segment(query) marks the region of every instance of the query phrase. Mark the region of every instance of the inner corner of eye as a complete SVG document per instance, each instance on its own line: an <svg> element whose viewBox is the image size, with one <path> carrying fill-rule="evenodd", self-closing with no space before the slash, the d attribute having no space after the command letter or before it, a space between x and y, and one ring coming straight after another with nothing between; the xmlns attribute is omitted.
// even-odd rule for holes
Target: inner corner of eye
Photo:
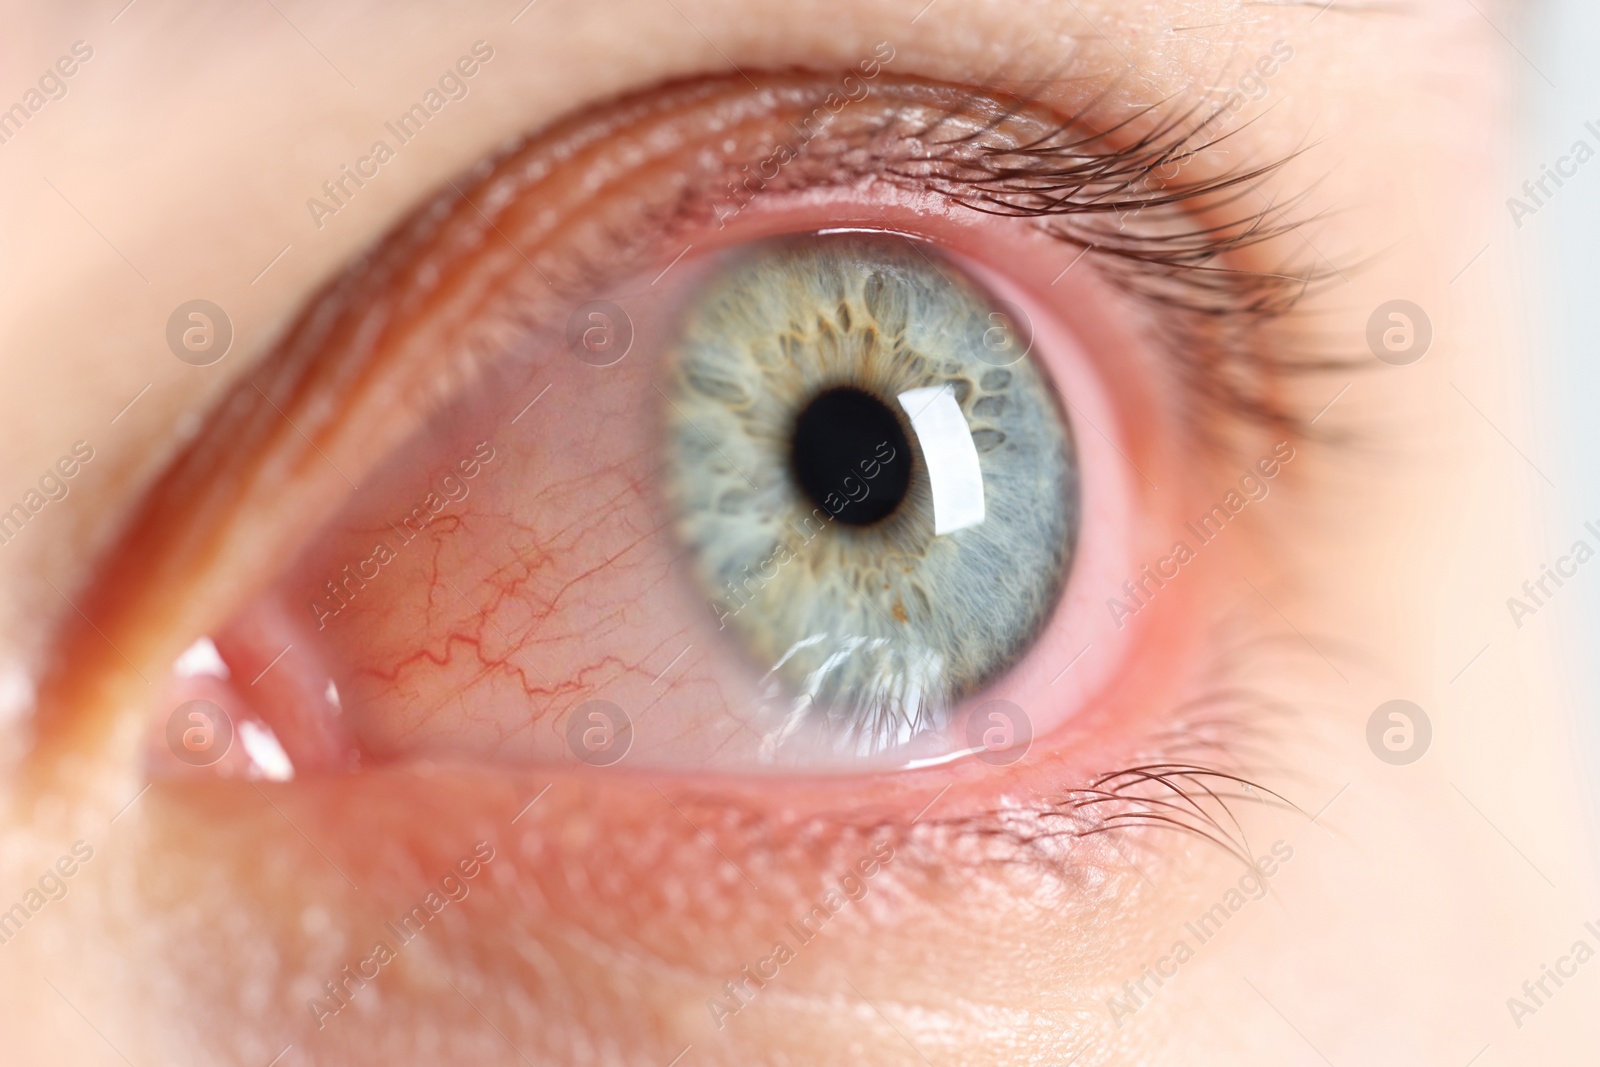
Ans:
<svg viewBox="0 0 1600 1067"><path fill-rule="evenodd" d="M1002 700L976 718L971 707L1026 660L1054 618L1077 553L1082 509L1078 453L1057 388L1040 364L1032 318L933 245L892 233L852 231L766 237L717 253L656 303L615 299L651 288L649 278L617 284L581 303L570 322L531 336L379 468L268 591L175 663L151 757L168 772L268 777L422 757L566 766L575 773L634 768L833 771L914 767L975 754L999 762L1049 724Z"/></svg>

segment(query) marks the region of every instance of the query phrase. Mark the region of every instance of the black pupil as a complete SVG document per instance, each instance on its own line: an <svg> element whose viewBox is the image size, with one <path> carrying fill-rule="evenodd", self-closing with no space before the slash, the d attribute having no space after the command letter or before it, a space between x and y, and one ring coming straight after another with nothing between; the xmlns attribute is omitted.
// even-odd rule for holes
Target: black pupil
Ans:
<svg viewBox="0 0 1600 1067"><path fill-rule="evenodd" d="M907 493L911 468L909 443L894 412L876 397L854 388L836 388L818 395L797 419L792 446L792 465L799 484L817 505L834 514L838 522L861 527L875 523L893 513Z"/></svg>

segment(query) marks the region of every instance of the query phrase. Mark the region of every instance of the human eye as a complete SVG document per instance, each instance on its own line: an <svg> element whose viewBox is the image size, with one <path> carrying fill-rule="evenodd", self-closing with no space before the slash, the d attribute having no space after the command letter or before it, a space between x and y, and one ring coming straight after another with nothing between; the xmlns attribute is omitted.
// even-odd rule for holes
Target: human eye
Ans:
<svg viewBox="0 0 1600 1067"><path fill-rule="evenodd" d="M700 1L326 8L281 2L217 15L119 0L119 11L33 13L7 48L61 73L0 122L6 440L0 538L0 1059L95 1063L998 1064L1436 1063L1558 1061L1587 1023L1569 969L1588 885L1560 834L1577 820L1537 651L1559 608L1504 619L1522 513L1515 475L1546 459L1504 415L1517 367L1498 166L1505 72L1526 42L1503 8L1483 5L1044 3L718 6ZM1515 216L1523 242L1582 195Z"/></svg>
<svg viewBox="0 0 1600 1067"><path fill-rule="evenodd" d="M1141 131L1109 131L1091 107L1067 118L1029 100L896 76L888 42L844 75L780 77L759 95L737 79L709 79L619 102L534 136L446 188L309 307L270 358L222 403L148 502L128 545L148 562L185 522L184 542L226 540L248 514L252 554L290 562L232 613L187 636L158 702L151 749L160 767L273 777L406 759L470 758L525 765L853 773L924 768L963 759L1008 764L1103 715L1163 620L1181 620L1181 570L1295 455L1290 421L1262 400L1290 361L1262 359L1260 341L1316 271L1286 280L1250 269L1243 259L1286 229L1235 203L1238 169L1191 175L1185 167L1215 120L1147 115ZM1191 504L1184 480L1253 450L1264 460L1194 532L1171 538L1169 520ZM213 530L179 517L195 496L234 498ZM266 579L270 568L223 555L208 567ZM1237 396L1200 395L1226 374ZM1207 447L1225 431L1249 446Z"/></svg>

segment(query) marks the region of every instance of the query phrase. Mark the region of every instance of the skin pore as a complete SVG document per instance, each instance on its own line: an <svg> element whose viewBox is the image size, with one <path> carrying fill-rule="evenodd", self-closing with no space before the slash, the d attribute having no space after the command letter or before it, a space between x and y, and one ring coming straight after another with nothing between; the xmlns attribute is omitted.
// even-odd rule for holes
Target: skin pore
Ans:
<svg viewBox="0 0 1600 1067"><path fill-rule="evenodd" d="M3 499L18 498L81 439L94 449L70 486L0 551L1 909L37 888L49 902L0 948L0 1050L14 1063L479 1063L1468 1064L1566 1062L1600 1042L1591 1004L1600 971L1571 961L1600 909L1547 631L1508 624L1504 606L1540 553L1522 519L1544 484L1484 418L1515 439L1522 362L1504 243L1459 273L1498 228L1516 55L1471 4L975 3L777 4L647 0L496 8L265 5L223 15L147 0L130 8L30 11L0 45L4 70L40 71L82 39L94 54L0 151ZM847 779L575 774L560 768L423 761L277 783L145 779L151 688L179 648L234 612L280 566L299 510L333 498L306 479L292 503L263 502L217 551L147 556L102 569L145 493L201 432L200 415L251 379L308 299L435 191L514 138L587 108L676 79L848 70L891 41L893 75L961 86L1006 86L1066 116L1101 98L1109 114L1243 87L1248 107L1195 165L1211 173L1299 156L1248 193L1309 222L1274 246L1333 272L1292 326L1299 348L1347 362L1276 383L1282 405L1315 425L1248 526L1152 601L1138 657L1096 723L1042 738L1025 762ZM1203 835L1141 824L1079 838L1053 812L1107 773L1184 756L1254 783L1172 808L1260 861L1259 876ZM469 88L330 215L308 215L305 201L477 40L493 48ZM1155 427L1128 447L1184 505L1217 499L1264 450L1186 455ZM163 330L174 306L200 295L224 305L236 331L228 358L203 369L173 360ZM1434 339L1426 359L1400 368L1372 360L1364 335L1371 310L1396 298L1427 308ZM1393 767L1367 747L1372 710L1399 697L1427 709L1434 735L1425 759ZM375 956L387 924L434 892L446 899L426 933ZM803 942L784 931L833 893L827 930ZM363 976L330 1014L306 1008L349 968ZM32 681L51 667L53 703L35 724ZM202 521L200 492L174 504L173 529ZM382 459L353 445L331 459L349 470ZM1099 786L1172 799L1135 776ZM568 406L549 417L581 434L584 411ZM76 610L121 599L112 617Z"/></svg>

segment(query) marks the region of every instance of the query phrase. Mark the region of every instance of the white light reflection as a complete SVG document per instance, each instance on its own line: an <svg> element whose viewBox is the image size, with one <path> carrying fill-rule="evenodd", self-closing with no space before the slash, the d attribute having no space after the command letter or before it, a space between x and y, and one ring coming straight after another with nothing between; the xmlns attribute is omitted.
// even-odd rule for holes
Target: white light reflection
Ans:
<svg viewBox="0 0 1600 1067"><path fill-rule="evenodd" d="M230 671L211 638L204 635L192 643L173 663L173 673L180 678L208 677L226 680L230 678Z"/></svg>
<svg viewBox="0 0 1600 1067"><path fill-rule="evenodd" d="M897 395L897 399L910 419L928 468L932 494L936 537L983 523L985 516L984 484L976 447L960 407L948 385L911 389Z"/></svg>
<svg viewBox="0 0 1600 1067"><path fill-rule="evenodd" d="M269 726L249 719L239 721L238 733L244 749L251 762L251 777L259 776L270 781L289 781L295 776L292 762Z"/></svg>

